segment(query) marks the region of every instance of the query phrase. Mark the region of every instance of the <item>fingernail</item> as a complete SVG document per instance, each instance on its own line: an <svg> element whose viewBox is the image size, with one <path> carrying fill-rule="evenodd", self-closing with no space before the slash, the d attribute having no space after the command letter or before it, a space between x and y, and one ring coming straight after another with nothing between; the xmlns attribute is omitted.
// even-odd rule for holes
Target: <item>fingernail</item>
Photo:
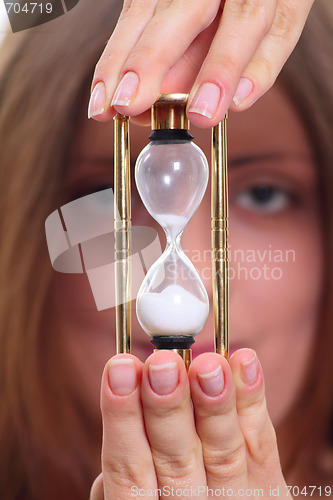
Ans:
<svg viewBox="0 0 333 500"><path fill-rule="evenodd" d="M113 106L117 105L122 106L129 106L130 102L135 95L137 91L139 84L139 78L137 74L133 72L127 72L123 77L117 88L113 97L111 105Z"/></svg>
<svg viewBox="0 0 333 500"><path fill-rule="evenodd" d="M134 362L131 358L119 358L117 359L112 359L109 363L109 381L112 392L117 395L128 395L133 392L136 386L137 382L137 377Z"/></svg>
<svg viewBox="0 0 333 500"><path fill-rule="evenodd" d="M244 361L241 364L241 377L246 384L250 385L254 384L257 379L258 373L258 362L256 354L254 354L254 355L250 360Z"/></svg>
<svg viewBox="0 0 333 500"><path fill-rule="evenodd" d="M155 393L162 395L170 394L176 387L178 383L178 368L176 362L171 362L173 363L168 363L159 365L149 364L149 377L151 386Z"/></svg>
<svg viewBox="0 0 333 500"><path fill-rule="evenodd" d="M253 89L253 83L247 78L242 77L239 82L235 95L233 99L234 104L238 106L250 95Z"/></svg>
<svg viewBox="0 0 333 500"><path fill-rule="evenodd" d="M198 372L198 379L202 390L209 396L215 396L219 395L223 391L224 385L224 377L221 365L219 365L216 369L209 373L205 373L199 374Z"/></svg>
<svg viewBox="0 0 333 500"><path fill-rule="evenodd" d="M98 82L95 86L91 95L88 108L88 117L89 119L95 116L102 114L105 108L106 92L105 84L102 82Z"/></svg>
<svg viewBox="0 0 333 500"><path fill-rule="evenodd" d="M216 114L220 99L221 95L220 88L216 85L212 83L204 83L199 89L194 96L191 101L189 105L188 111L190 112L199 114L208 118L213 118Z"/></svg>

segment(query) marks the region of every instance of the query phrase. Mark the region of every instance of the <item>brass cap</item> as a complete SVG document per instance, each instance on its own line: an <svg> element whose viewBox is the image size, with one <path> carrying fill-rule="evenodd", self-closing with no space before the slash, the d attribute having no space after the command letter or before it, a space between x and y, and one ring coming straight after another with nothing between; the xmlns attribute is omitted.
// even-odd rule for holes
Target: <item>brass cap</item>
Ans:
<svg viewBox="0 0 333 500"><path fill-rule="evenodd" d="M151 126L152 130L169 129L182 129L189 130L189 123L186 114L186 107L188 99L188 94L175 93L173 94L161 94L159 98L152 107L151 122Z"/></svg>

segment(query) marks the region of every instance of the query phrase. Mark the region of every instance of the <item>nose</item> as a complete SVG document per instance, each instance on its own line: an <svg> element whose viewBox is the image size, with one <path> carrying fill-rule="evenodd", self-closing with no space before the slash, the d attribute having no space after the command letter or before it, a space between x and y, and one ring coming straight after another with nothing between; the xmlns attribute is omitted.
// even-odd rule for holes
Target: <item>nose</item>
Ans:
<svg viewBox="0 0 333 500"><path fill-rule="evenodd" d="M210 229L211 225L210 210L210 205L209 186L200 206L186 227L182 236L181 243L183 249L193 264L197 271L207 291L209 297L211 300L211 233Z"/></svg>
<svg viewBox="0 0 333 500"><path fill-rule="evenodd" d="M211 239L210 194L209 185L200 206L184 230L181 241L182 247L196 269L208 293L210 310L208 319L204 328L195 338L195 343L192 347L194 357L202 352L214 351L214 321L213 312L212 289Z"/></svg>

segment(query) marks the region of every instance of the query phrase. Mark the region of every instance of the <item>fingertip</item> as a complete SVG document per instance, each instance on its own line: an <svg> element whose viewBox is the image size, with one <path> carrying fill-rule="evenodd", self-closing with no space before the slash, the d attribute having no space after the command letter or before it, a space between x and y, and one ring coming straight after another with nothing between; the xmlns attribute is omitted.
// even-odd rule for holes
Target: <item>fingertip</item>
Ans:
<svg viewBox="0 0 333 500"><path fill-rule="evenodd" d="M117 113L115 109L110 107L105 110L103 110L99 115L93 116L89 116L88 114L88 119L91 119L95 121L103 123L106 122L110 121Z"/></svg>
<svg viewBox="0 0 333 500"><path fill-rule="evenodd" d="M248 77L244 76L240 78L237 88L232 101L235 106L240 109L248 102L250 101L254 91L255 86L253 80Z"/></svg>
<svg viewBox="0 0 333 500"><path fill-rule="evenodd" d="M187 116L192 124L200 128L210 128L218 124L223 118L227 110L225 101L226 93L224 88L220 83L204 82L198 86L195 84L190 94L187 109Z"/></svg>
<svg viewBox="0 0 333 500"><path fill-rule="evenodd" d="M257 355L254 350L248 348L244 348L236 351L231 357L229 361L230 365L238 391L248 391L253 392L263 387L263 376L261 366Z"/></svg>
<svg viewBox="0 0 333 500"><path fill-rule="evenodd" d="M227 361L221 355L213 352L205 352L196 357L192 362L190 366L189 372L189 376L195 376L199 373L205 374L217 368L217 366L225 363Z"/></svg>
<svg viewBox="0 0 333 500"><path fill-rule="evenodd" d="M107 88L105 82L100 80L92 84L92 88L90 97L88 105L88 114L87 112L88 119L92 119L96 121L102 122L106 122L113 118L116 112L114 108L110 107L109 102L107 95Z"/></svg>
<svg viewBox="0 0 333 500"><path fill-rule="evenodd" d="M191 390L201 397L202 395L210 397L218 397L230 389L230 382L232 382L232 377L228 363L224 357L216 353L203 353L193 361L189 371L189 377L191 386Z"/></svg>
<svg viewBox="0 0 333 500"><path fill-rule="evenodd" d="M116 396L128 396L133 393L138 386L140 381L142 369L142 364L140 360L131 354L124 353L113 356L108 362L105 367L103 375L103 384L108 395L113 397Z"/></svg>
<svg viewBox="0 0 333 500"><path fill-rule="evenodd" d="M145 393L152 394L159 396L166 396L170 395L180 388L180 390L184 390L188 383L187 378L187 374L184 363L180 356L175 352L168 350L158 350L150 355L145 362L143 369L142 388Z"/></svg>
<svg viewBox="0 0 333 500"><path fill-rule="evenodd" d="M216 118L212 120L212 119L206 117L198 113L191 111L187 111L187 116L191 124L199 128L204 129L208 129L213 127L218 124L221 120Z"/></svg>

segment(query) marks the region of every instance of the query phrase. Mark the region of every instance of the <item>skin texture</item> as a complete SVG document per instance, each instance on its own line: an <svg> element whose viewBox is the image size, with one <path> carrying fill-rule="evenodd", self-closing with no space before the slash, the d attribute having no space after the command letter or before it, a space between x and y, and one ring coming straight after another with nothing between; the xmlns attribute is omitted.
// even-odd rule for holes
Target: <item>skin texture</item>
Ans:
<svg viewBox="0 0 333 500"><path fill-rule="evenodd" d="M105 498L128 498L130 483L146 489L173 477L175 484L244 487L283 486L284 482L280 469L273 428L283 420L300 389L306 374L314 334L322 280L320 224L318 210L316 166L313 161L309 142L299 119L282 88L276 86L243 115L230 113L229 122L230 250L243 250L243 254L231 254L230 313L231 352L236 351L229 363L213 354L202 354L192 364L188 382L180 361L170 353L155 353L142 365L151 351L148 338L139 328L133 307L133 355L136 387L128 396L115 394L110 384L108 363L104 371L101 396L104 431L102 468L104 473ZM73 381L99 417L98 392L103 367L114 351L115 340L109 327L115 323L113 309L97 312L86 276L56 274L54 289L57 311L64 325L63 341L72 358L77 379ZM112 161L111 126L90 121L84 123L73 153L68 179L68 201L112 183ZM210 244L209 191L184 233L181 244L193 261L211 297L209 248ZM179 385L168 395L156 395L149 380L149 363L177 363ZM198 374L216 370L220 366L224 376L224 388L218 397L204 396ZM204 331L197 336L194 355L213 350L212 307ZM133 224L157 226L143 207L133 186ZM147 141L149 130L132 126L132 157L136 157ZM244 382L244 368L254 356L253 348L260 360L253 383ZM272 196L262 205L251 193L251 187L267 185L274 189ZM191 129L198 145L209 155L209 133ZM92 499L102 498L102 481L99 477L93 488ZM169 419L171 429L180 429L172 441L163 439ZM265 378L269 417L266 410L263 373ZM183 459L192 464L184 469L181 464ZM194 405L195 421L190 404L191 397ZM203 462L210 472L205 476ZM187 445L186 454L177 459ZM137 464L132 471L128 463ZM153 463L158 470L156 479ZM133 427L133 436L127 431Z"/></svg>
<svg viewBox="0 0 333 500"><path fill-rule="evenodd" d="M220 0L206 1L160 0L126 0L117 25L96 67L92 85L92 94L88 112L89 116L101 121L110 119L115 111L132 116L138 115L149 109L161 92L190 92L187 112L192 123L203 128L211 127L221 121L227 109L244 110L250 106L271 87L298 40L313 2L309 0Z"/></svg>

